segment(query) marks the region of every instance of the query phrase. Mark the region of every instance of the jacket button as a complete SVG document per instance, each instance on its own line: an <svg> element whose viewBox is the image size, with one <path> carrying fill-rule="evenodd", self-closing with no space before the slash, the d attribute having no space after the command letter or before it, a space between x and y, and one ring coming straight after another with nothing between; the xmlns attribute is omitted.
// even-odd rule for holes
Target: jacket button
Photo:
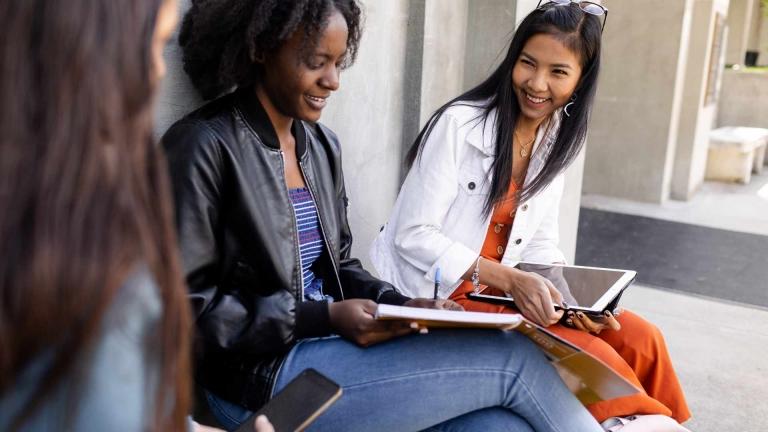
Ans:
<svg viewBox="0 0 768 432"><path fill-rule="evenodd" d="M476 186L474 182L470 182L468 183L468 187L470 190L474 190Z"/></svg>
<svg viewBox="0 0 768 432"><path fill-rule="evenodd" d="M497 235L498 234L500 233L503 226L503 224L497 223L494 227L494 231Z"/></svg>
<svg viewBox="0 0 768 432"><path fill-rule="evenodd" d="M516 239L515 242L516 245L518 245L522 243L522 239Z"/></svg>
<svg viewBox="0 0 768 432"><path fill-rule="evenodd" d="M504 250L503 246L499 245L498 247L497 245L497 252L499 255L503 255Z"/></svg>
<svg viewBox="0 0 768 432"><path fill-rule="evenodd" d="M526 211L528 208L528 204L524 204L521 209L522 211Z"/></svg>

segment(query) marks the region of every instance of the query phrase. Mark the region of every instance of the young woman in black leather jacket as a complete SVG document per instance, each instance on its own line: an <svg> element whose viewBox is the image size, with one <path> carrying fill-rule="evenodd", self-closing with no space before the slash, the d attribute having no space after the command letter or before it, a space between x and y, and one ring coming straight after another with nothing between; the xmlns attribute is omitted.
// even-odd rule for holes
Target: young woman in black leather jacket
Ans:
<svg viewBox="0 0 768 432"><path fill-rule="evenodd" d="M350 254L352 238L345 214L347 205L338 139L329 129L317 123L331 93L339 88L339 72L353 62L361 33L359 8L354 0L278 1L225 0L214 2L195 1L184 19L179 39L184 52L185 71L205 99L216 99L175 123L163 137L172 176L181 253L196 319L196 378L216 419L229 430L234 428L306 367L313 367L342 385L345 395L312 425L318 430L422 430L430 427L509 428L561 431L601 430L569 391L541 353L521 335L494 331L435 331L420 336L418 325L374 320L377 303L439 308L459 308L454 302L406 298L390 285L373 277Z"/></svg>

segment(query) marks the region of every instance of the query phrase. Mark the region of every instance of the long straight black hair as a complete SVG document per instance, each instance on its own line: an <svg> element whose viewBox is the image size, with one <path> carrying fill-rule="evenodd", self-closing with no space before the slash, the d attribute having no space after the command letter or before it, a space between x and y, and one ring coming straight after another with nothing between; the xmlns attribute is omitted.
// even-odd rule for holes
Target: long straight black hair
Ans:
<svg viewBox="0 0 768 432"><path fill-rule="evenodd" d="M484 206L484 214L490 214L495 204L505 198L511 181L513 158L512 144L513 132L520 113L520 108L512 85L512 71L527 41L535 35L546 34L554 36L581 59L582 75L574 92L575 102L568 110L570 116L562 115L554 144L548 151L543 168L518 193L518 203L525 202L543 189L577 157L584 143L599 72L602 30L599 17L582 12L577 5L559 6L548 4L531 12L520 24L513 37L505 58L492 74L480 84L446 103L433 114L418 135L406 156L406 164L410 168L418 157L434 126L445 111L452 105L470 105L482 107L482 113L476 120L482 119L484 125L493 109L497 111L495 122L495 157L491 169L493 173L490 193Z"/></svg>

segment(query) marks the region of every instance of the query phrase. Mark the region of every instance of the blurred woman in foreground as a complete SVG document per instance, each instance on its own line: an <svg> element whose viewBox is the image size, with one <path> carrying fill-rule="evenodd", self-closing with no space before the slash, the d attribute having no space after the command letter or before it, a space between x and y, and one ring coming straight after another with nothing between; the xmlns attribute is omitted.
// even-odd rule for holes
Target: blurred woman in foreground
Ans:
<svg viewBox="0 0 768 432"><path fill-rule="evenodd" d="M0 213L0 430L185 430L189 401L189 314L175 248L165 164L152 141L151 101L164 70L162 48L171 35L177 20L177 0L38 0L9 0L0 4Z"/></svg>

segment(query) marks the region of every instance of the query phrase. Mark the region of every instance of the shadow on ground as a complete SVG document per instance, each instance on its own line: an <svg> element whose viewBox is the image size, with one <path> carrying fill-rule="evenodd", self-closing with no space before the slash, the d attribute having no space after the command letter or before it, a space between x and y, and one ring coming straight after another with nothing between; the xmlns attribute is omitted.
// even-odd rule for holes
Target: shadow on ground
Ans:
<svg viewBox="0 0 768 432"><path fill-rule="evenodd" d="M576 255L576 264L583 265L632 269L638 272L638 283L764 307L768 307L768 236L724 230L640 216L583 208L580 215Z"/></svg>

